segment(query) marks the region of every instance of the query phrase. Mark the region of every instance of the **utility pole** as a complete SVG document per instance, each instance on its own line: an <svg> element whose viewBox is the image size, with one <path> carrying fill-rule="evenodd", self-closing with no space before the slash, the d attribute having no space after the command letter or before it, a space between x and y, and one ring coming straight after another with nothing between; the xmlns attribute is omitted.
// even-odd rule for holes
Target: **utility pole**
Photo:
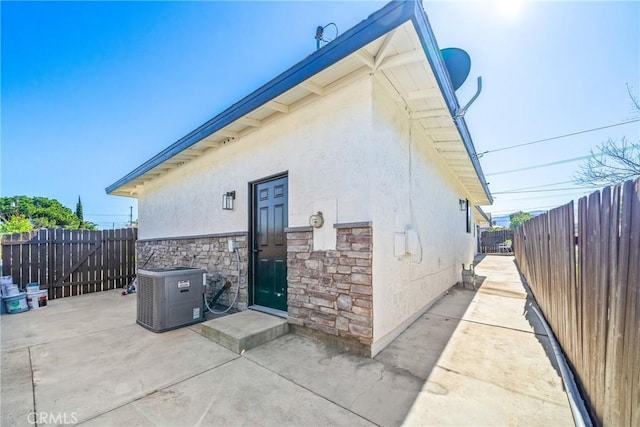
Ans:
<svg viewBox="0 0 640 427"><path fill-rule="evenodd" d="M133 225L132 214L133 216L133 208L134 207L130 206L130 216L129 227L132 227Z"/></svg>

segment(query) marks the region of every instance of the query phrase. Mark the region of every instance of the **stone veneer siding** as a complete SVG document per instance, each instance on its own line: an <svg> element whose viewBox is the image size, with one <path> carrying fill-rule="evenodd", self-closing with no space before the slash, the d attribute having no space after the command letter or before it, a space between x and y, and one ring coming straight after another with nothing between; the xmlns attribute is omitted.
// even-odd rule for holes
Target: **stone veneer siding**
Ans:
<svg viewBox="0 0 640 427"><path fill-rule="evenodd" d="M139 240L136 245L138 269L142 267L152 253L154 253L145 268L151 268L184 266L198 268L207 268L207 283L217 290L228 280L232 284L231 288L222 295L218 302L224 305L228 305L234 294L238 283L237 274L237 259L235 254L228 251L228 241L231 237L236 240L240 258L240 289L236 306L237 310L246 310L248 301L247 272L247 232L238 232L201 236Z"/></svg>
<svg viewBox="0 0 640 427"><path fill-rule="evenodd" d="M288 302L288 320L291 325L308 328L336 337L344 344L353 343L360 352L369 353L373 335L372 290L372 223L352 223L348 224L336 224L337 238L336 251L313 251L313 232L311 227L287 228Z"/></svg>

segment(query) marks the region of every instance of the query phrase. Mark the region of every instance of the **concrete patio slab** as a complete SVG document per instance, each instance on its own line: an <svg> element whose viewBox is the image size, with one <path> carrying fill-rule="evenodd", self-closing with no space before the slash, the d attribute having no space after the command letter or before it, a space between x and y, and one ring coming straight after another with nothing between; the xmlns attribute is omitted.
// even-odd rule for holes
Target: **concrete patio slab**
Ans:
<svg viewBox="0 0 640 427"><path fill-rule="evenodd" d="M454 371L436 367L428 381L423 387L403 423L407 426L574 426L573 420L566 403L561 401L556 403L522 394Z"/></svg>
<svg viewBox="0 0 640 427"><path fill-rule="evenodd" d="M88 425L365 425L369 423L392 426L404 424L453 425L573 425L572 419L560 380L547 354L548 342L528 316L526 294L511 257L485 257L475 271L486 277L479 290L453 288L374 359L349 354L300 335L287 335L245 352L241 357L200 335L194 326L156 334L135 324L135 298L112 291L52 301L45 310L2 316L0 399L2 403L1 425L29 426L30 412L63 415Z"/></svg>
<svg viewBox="0 0 640 427"><path fill-rule="evenodd" d="M98 417L84 424L88 426L146 426L165 425L176 426L199 425L237 426L330 426L334 425L353 426L369 426L373 425L364 419L263 368L244 358L239 358L181 383L158 392Z"/></svg>
<svg viewBox="0 0 640 427"><path fill-rule="evenodd" d="M245 353L245 357L340 406L349 410L379 425L399 425L423 384L423 380L411 374L408 370L398 369L374 359L370 359L335 350L309 338L296 335L289 335Z"/></svg>
<svg viewBox="0 0 640 427"><path fill-rule="evenodd" d="M527 295L525 291L520 282L501 282L493 280L488 280L480 287L479 292L486 294L490 294L498 296L509 297L513 298L526 299Z"/></svg>
<svg viewBox="0 0 640 427"><path fill-rule="evenodd" d="M486 280L477 291L456 287L451 289L446 297L435 303L427 312L431 315L437 315L452 319L459 319L467 321L480 323L545 335L547 335L539 320L531 310L532 299L527 295L521 283L519 290L515 285L509 284L505 286L504 284ZM491 288L485 288L485 286L494 286ZM524 295L519 297L520 291Z"/></svg>
<svg viewBox="0 0 640 427"><path fill-rule="evenodd" d="M550 345L539 320L530 311L532 300L527 294L511 257L485 257L476 269L476 274L487 276L460 319L461 320L407 416L404 425L574 425L560 378L551 355ZM460 304L449 298L445 298L429 310L428 314L438 316L454 316L460 312Z"/></svg>
<svg viewBox="0 0 640 427"><path fill-rule="evenodd" d="M0 426L10 426L23 425L27 423L29 415L34 411L34 398L32 382L30 354L28 348L24 348L6 351L2 351L0 355L0 378L1 382L0 415Z"/></svg>
<svg viewBox="0 0 640 427"><path fill-rule="evenodd" d="M555 403L566 403L567 398L562 389L561 379L558 373L550 366L546 351L552 351L547 337L534 335L509 329L469 322L461 322L438 361L438 367L475 379L490 383L517 394Z"/></svg>
<svg viewBox="0 0 640 427"><path fill-rule="evenodd" d="M456 319L462 319L475 298L477 291L456 286L450 288L444 297L437 301L429 308L428 313Z"/></svg>
<svg viewBox="0 0 640 427"><path fill-rule="evenodd" d="M467 321L502 327L526 332L547 335L540 321L535 314L531 311L532 301L530 298L523 298L507 297L484 292L481 288L463 316L462 319Z"/></svg>
<svg viewBox="0 0 640 427"><path fill-rule="evenodd" d="M2 315L0 322L2 337L2 349L5 350L30 346L59 340L99 331L112 329L134 324L136 320L136 294L122 296L120 288L95 294L89 294L52 300L46 308L12 315Z"/></svg>
<svg viewBox="0 0 640 427"><path fill-rule="evenodd" d="M429 312L422 316L386 348L374 358L388 368L401 369L422 380L426 380L439 359L449 340L459 324L458 318L433 315ZM466 295L459 293L454 293L446 297L447 300L466 299Z"/></svg>
<svg viewBox="0 0 640 427"><path fill-rule="evenodd" d="M527 298L527 293L521 281L521 279L515 264L513 256L485 256L477 266L475 270L476 274L486 278L479 290L482 293L489 293L497 295L523 298Z"/></svg>
<svg viewBox="0 0 640 427"><path fill-rule="evenodd" d="M78 420L82 421L199 374L238 356L186 328L179 329L159 334L149 331L137 325L129 325L123 327L56 341L31 347L31 352L37 411L52 413L75 413Z"/></svg>

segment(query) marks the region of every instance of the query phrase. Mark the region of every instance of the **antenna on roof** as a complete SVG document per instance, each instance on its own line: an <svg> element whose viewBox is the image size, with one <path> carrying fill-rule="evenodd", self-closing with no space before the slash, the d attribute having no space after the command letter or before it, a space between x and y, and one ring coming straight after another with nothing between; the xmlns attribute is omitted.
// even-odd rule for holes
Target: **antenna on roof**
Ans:
<svg viewBox="0 0 640 427"><path fill-rule="evenodd" d="M321 41L323 37L323 33L324 29L322 26L318 26L316 30L316 36L315 34L316 44L316 49L319 49L320 47L320 41Z"/></svg>
<svg viewBox="0 0 640 427"><path fill-rule="evenodd" d="M453 86L455 91L462 86L469 74L471 63L470 57L466 51L458 48L447 48L440 50Z"/></svg>
<svg viewBox="0 0 640 427"><path fill-rule="evenodd" d="M471 105L477 98L479 96L482 89L482 78L480 75L477 80L477 90L475 94L474 95L464 107L458 108L454 115L454 119L457 118L463 118L466 113L468 109Z"/></svg>
<svg viewBox="0 0 640 427"><path fill-rule="evenodd" d="M462 86L469 74L471 63L470 57L464 50L457 48L448 48L440 50L453 87L455 91ZM482 89L482 77L478 77L477 82L477 91L465 106L459 108L455 111L454 118L455 119L464 117L468 109L477 98L479 96Z"/></svg>
<svg viewBox="0 0 640 427"><path fill-rule="evenodd" d="M316 41L316 49L320 49L320 43L321 41L327 43L328 43L337 38L339 32L338 29L337 25L332 22L324 26L318 26L316 29L315 39ZM332 39L328 40L324 38L324 30L330 26L336 27L335 28L335 35Z"/></svg>

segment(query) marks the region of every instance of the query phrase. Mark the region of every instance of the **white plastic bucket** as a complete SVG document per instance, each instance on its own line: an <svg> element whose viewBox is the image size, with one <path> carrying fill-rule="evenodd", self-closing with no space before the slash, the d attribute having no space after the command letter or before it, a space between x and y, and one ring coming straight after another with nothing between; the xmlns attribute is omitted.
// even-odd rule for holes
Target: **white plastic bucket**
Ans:
<svg viewBox="0 0 640 427"><path fill-rule="evenodd" d="M23 312L28 310L26 299L26 293L21 293L15 296L3 297L4 302L6 307L7 313L12 314Z"/></svg>
<svg viewBox="0 0 640 427"><path fill-rule="evenodd" d="M34 310L46 307L48 302L47 295L47 290L38 291L29 293L28 292L26 297L29 308Z"/></svg>
<svg viewBox="0 0 640 427"><path fill-rule="evenodd" d="M13 281L12 276L0 276L0 293L4 296L8 296L8 290L6 289L10 286L13 286Z"/></svg>
<svg viewBox="0 0 640 427"><path fill-rule="evenodd" d="M26 289L27 293L32 293L40 291L40 285L37 283L29 283L26 285Z"/></svg>

